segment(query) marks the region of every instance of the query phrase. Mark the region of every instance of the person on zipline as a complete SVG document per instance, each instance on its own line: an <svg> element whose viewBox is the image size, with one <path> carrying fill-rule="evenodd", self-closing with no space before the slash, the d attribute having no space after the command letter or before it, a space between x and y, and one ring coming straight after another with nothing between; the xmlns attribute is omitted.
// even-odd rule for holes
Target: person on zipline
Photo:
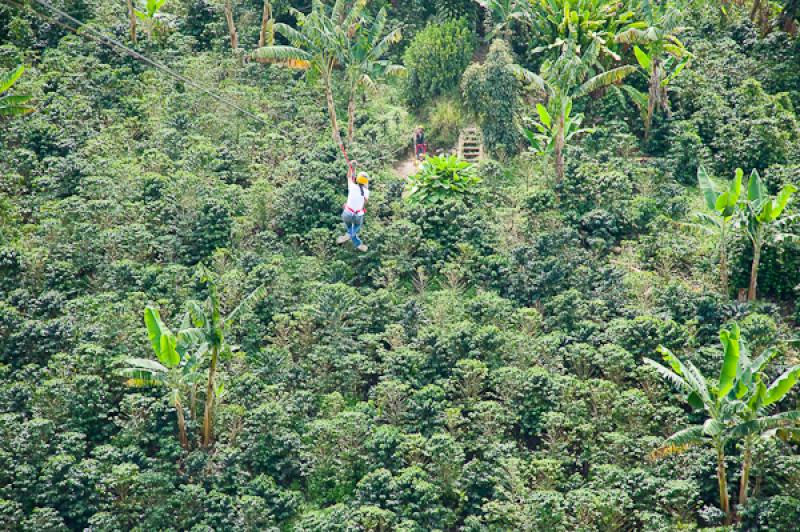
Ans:
<svg viewBox="0 0 800 532"><path fill-rule="evenodd" d="M426 154L426 148L424 132L424 127L418 126L414 133L414 137L415 155L418 161L422 159L420 158Z"/></svg>
<svg viewBox="0 0 800 532"><path fill-rule="evenodd" d="M366 211L365 207L369 196L369 175L364 171L356 173L357 161L352 161L349 166L347 179L348 181L348 197L346 202L343 207L342 218L347 232L336 240L338 244L343 244L351 240L356 249L362 252L366 252L368 248L360 239L358 235L363 225Z"/></svg>

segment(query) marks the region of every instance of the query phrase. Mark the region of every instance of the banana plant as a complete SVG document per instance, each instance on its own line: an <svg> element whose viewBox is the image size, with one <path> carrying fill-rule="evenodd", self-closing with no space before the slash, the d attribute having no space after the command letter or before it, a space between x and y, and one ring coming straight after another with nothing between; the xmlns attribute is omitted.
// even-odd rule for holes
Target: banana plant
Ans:
<svg viewBox="0 0 800 532"><path fill-rule="evenodd" d="M720 340L724 351L723 362L719 377L714 381L705 378L691 362L684 363L663 346L658 347L669 367L664 366L650 359L644 359L645 364L653 368L666 380L684 392L689 405L696 410L703 410L707 417L705 423L686 428L668 437L652 455L656 457L679 453L695 445L711 444L717 452L717 465L721 507L726 516L726 524L732 523L733 515L727 490L727 475L724 450L727 442L742 441L743 451L739 493L739 507L746 505L750 470L752 466L752 447L757 436L786 438L800 434L800 412L796 410L770 415L769 410L789 393L800 378L800 366L791 367L769 385L765 384L765 368L778 352L775 347L767 348L756 359L751 359L746 343L737 324L733 323L730 328L720 331Z"/></svg>
<svg viewBox="0 0 800 532"><path fill-rule="evenodd" d="M610 0L530 0L530 15L531 27L535 42L540 44L532 49L533 53L543 53L553 58L552 52L558 53L566 43L574 42L582 49L586 49L591 45L598 47L601 62L607 67L621 60L618 45L615 38L618 33L633 29L641 29L647 27L645 22L637 20L635 12L623 3Z"/></svg>
<svg viewBox="0 0 800 532"><path fill-rule="evenodd" d="M152 39L153 33L157 25L157 15L162 6L165 4L166 0L146 0L143 9L134 9L134 14L143 24L149 40Z"/></svg>
<svg viewBox="0 0 800 532"><path fill-rule="evenodd" d="M215 401L219 388L216 384L216 376L220 358L229 358L232 354L232 348L225 340L225 333L230 323L237 319L242 313L251 308L266 295L266 288L262 285L256 289L243 299L239 305L226 316L223 316L215 282L209 272L203 272L201 279L208 291L208 298L202 302L192 300L187 303L187 320L196 332L194 337L196 341L210 356L206 386L206 398L204 411L202 435L202 443L205 448L213 444L214 437L213 424Z"/></svg>
<svg viewBox="0 0 800 532"><path fill-rule="evenodd" d="M263 4L261 24L258 44L258 48L262 48L266 46L271 46L275 44L275 21L273 15L273 8L270 0L264 0Z"/></svg>
<svg viewBox="0 0 800 532"><path fill-rule="evenodd" d="M647 23L645 27L629 27L615 36L616 42L622 45L633 45L634 55L641 72L648 81L648 91L644 93L630 86L623 87L640 111L643 119L645 140L649 137L655 112L660 108L668 117L670 113L668 91L669 84L684 71L694 57L676 35L683 29L679 26L680 12L666 3L653 6L648 3L647 16Z"/></svg>
<svg viewBox="0 0 800 532"><path fill-rule="evenodd" d="M27 95L15 95L5 94L18 80L23 74L25 69L22 64L15 69L0 75L0 117L5 116L19 116L33 112L35 109L26 104L30 101L31 96Z"/></svg>
<svg viewBox="0 0 800 532"><path fill-rule="evenodd" d="M781 220L781 216L792 196L799 189L791 184L784 185L776 197L770 196L758 172L754 169L750 177L748 185L747 206L745 228L753 248L753 256L748 294L748 300L753 302L757 297L757 285L760 260L763 247L769 234L773 233L776 241L796 238L792 235L783 233L778 230L780 226L785 220Z"/></svg>
<svg viewBox="0 0 800 532"><path fill-rule="evenodd" d="M400 42L402 38L402 33L399 27L386 31L388 17L386 8L382 8L370 25L364 21L357 25L351 38L347 41L348 45L345 57L345 69L349 91L348 100L348 115L347 138L348 144L352 144L354 137L354 132L356 105L356 99L360 91L366 91L377 92L379 83L390 77L397 77L405 75L406 71L403 66L392 64L390 60L384 59L392 45Z"/></svg>
<svg viewBox="0 0 800 532"><path fill-rule="evenodd" d="M713 227L718 234L719 242L721 289L723 294L728 295L729 287L729 278L727 248L728 232L730 224L737 212L742 189L743 172L742 168L737 168L733 179L724 191L719 192L715 184L710 177L703 166L699 166L697 173L698 185L703 194L706 207L712 214L702 212L695 215L702 223L702 227Z"/></svg>
<svg viewBox="0 0 800 532"><path fill-rule="evenodd" d="M725 446L731 440L730 429L735 423L738 405L731 402L728 394L733 388L740 356L740 334L738 326L734 324L731 330L721 330L720 337L725 353L719 378L714 382L707 378L689 361L683 362L667 348L659 346L658 351L669 366L667 367L646 357L643 362L654 369L659 375L684 393L687 403L695 410L702 410L706 416L705 422L681 430L670 436L651 455L654 459L684 452L692 447L700 445L709 445L716 451L717 461L717 475L721 510L725 515L726 524L730 524L733 518L728 491Z"/></svg>
<svg viewBox="0 0 800 532"><path fill-rule="evenodd" d="M163 322L157 309L147 306L144 314L144 319L151 345L157 360L137 358L130 358L125 361L129 366L121 371L122 375L128 377L126 383L130 386L141 387L152 386L163 387L168 390L170 401L176 412L180 443L183 448L189 450L189 445L182 397L189 391L191 395L190 410L194 414L195 391L203 376L199 367L207 350L207 345L198 342L200 330L185 326L175 335Z"/></svg>
<svg viewBox="0 0 800 532"><path fill-rule="evenodd" d="M564 152L568 139L591 130L581 130L580 126L582 118L578 116L571 116L572 102L593 92L620 82L636 70L630 64L595 73L602 67L598 62L600 50L593 42L584 51L574 42L566 46L556 61L545 61L540 68L540 72L536 74L518 65L512 67L517 77L541 94L545 94L545 105L536 105L539 118L539 134L526 134L534 150L541 150L544 139L538 135L551 137L556 177L559 181L563 178L565 165ZM543 107L547 113L542 112Z"/></svg>
<svg viewBox="0 0 800 532"><path fill-rule="evenodd" d="M536 106L538 121L534 125L537 131L525 128L524 132L532 148L537 155L553 155L555 162L557 175L563 178L564 170L564 149L575 136L594 133L596 128L582 128L583 114L572 115L573 100L568 97L553 97L548 102L548 108L539 102Z"/></svg>
<svg viewBox="0 0 800 532"><path fill-rule="evenodd" d="M800 365L796 365L788 369L770 384L764 382L768 377L763 369L779 353L776 347L767 348L755 361L750 362L744 354L736 385L735 395L738 400L742 400L743 407L739 415L740 420L731 430L731 437L743 441L743 453L738 502L738 506L742 508L747 504L750 472L752 467L752 449L758 437L767 438L796 439L800 434L800 411L794 410L770 415L770 410L788 394L800 379Z"/></svg>
<svg viewBox="0 0 800 532"><path fill-rule="evenodd" d="M276 23L273 28L288 41L289 45L275 45L262 47L254 51L251 56L256 61L279 64L289 68L305 71L306 82L313 84L321 81L326 98L334 143L343 147L334 97L334 87L336 80L336 71L347 65L347 55L350 42L358 30L366 4L366 0L357 0L351 4L343 0L337 0L331 6L321 0L312 0L312 10L308 15L294 9L290 10L297 20L297 28L283 23Z"/></svg>

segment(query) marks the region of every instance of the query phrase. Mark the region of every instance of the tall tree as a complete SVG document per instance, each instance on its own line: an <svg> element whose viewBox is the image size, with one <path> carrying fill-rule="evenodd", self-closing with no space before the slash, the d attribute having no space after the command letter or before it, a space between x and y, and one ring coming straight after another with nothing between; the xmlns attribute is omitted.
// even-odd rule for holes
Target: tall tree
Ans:
<svg viewBox="0 0 800 532"><path fill-rule="evenodd" d="M17 95L6 94L22 75L25 69L22 64L15 69L5 73L0 74L0 117L7 116L17 116L33 112L35 109L27 105L31 98L29 95Z"/></svg>
<svg viewBox="0 0 800 532"><path fill-rule="evenodd" d="M234 17L234 10L232 0L225 0L224 7L224 12L230 40L231 44L231 48L235 51L239 48L238 32L236 28Z"/></svg>
<svg viewBox="0 0 800 532"><path fill-rule="evenodd" d="M681 12L667 3L653 5L647 1L645 12L646 28L634 26L626 29L615 36L616 42L625 45L633 45L634 54L637 62L648 81L648 93L642 93L629 85L624 88L630 94L634 102L642 111L645 138L649 137L653 119L657 109L661 109L668 117L670 113L668 91L668 84L688 66L693 56L676 36L681 30L679 23L682 18Z"/></svg>
<svg viewBox="0 0 800 532"><path fill-rule="evenodd" d="M282 23L275 24L275 30L289 40L290 46L271 45L253 51L252 58L258 61L279 63L289 67L304 70L309 83L321 82L325 93L332 130L333 141L338 145L343 146L334 96L335 70L347 63L348 42L357 29L357 25L366 4L366 0L358 0L351 6L344 0L338 0L330 6L320 0L312 0L312 12L307 15L297 10L291 10L297 20L299 30Z"/></svg>
<svg viewBox="0 0 800 532"><path fill-rule="evenodd" d="M538 75L518 66L513 67L519 77L545 96L545 105L537 105L539 134L528 132L528 137L537 149L547 145L553 153L556 177L559 181L563 178L565 166L564 153L567 141L578 133L591 131L580 129L581 117L571 115L574 100L581 98L597 90L619 82L636 70L631 64L603 71L598 61L600 50L599 46L593 42L581 53L578 43L570 42L563 45L562 53L556 61L545 61L541 67Z"/></svg>
<svg viewBox="0 0 800 532"><path fill-rule="evenodd" d="M782 224L781 216L792 196L798 189L792 184L785 185L776 197L770 196L758 172L753 170L748 184L747 205L745 224L746 232L751 242L753 249L753 255L748 294L748 300L752 301L757 298L757 285L761 254L767 239L771 234L777 236L776 241L795 237L780 232L778 227Z"/></svg>
<svg viewBox="0 0 800 532"><path fill-rule="evenodd" d="M384 58L391 46L402 39L402 34L400 28L394 28L385 33L387 21L387 10L383 7L371 24L364 21L357 25L348 42L345 67L349 93L348 98L348 116L347 139L348 145L353 142L355 121L356 99L360 91L376 91L379 85L386 77L404 75L405 69L401 66L395 65Z"/></svg>
<svg viewBox="0 0 800 532"><path fill-rule="evenodd" d="M697 217L708 226L714 227L718 230L719 244L721 288L722 292L727 298L729 288L729 278L727 248L727 243L729 226L737 211L742 186L743 170L737 167L734 178L725 191L720 193L706 171L704 167L700 166L697 173L698 184L704 196L706 208L714 214L710 215L703 213L697 213Z"/></svg>

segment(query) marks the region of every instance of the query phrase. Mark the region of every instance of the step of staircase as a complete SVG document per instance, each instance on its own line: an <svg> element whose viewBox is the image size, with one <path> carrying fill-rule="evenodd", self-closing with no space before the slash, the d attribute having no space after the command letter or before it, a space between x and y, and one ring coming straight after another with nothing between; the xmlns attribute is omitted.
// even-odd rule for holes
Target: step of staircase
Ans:
<svg viewBox="0 0 800 532"><path fill-rule="evenodd" d="M475 127L469 127L462 130L460 134L458 148L458 157L468 162L479 162L483 157L483 150L481 132Z"/></svg>

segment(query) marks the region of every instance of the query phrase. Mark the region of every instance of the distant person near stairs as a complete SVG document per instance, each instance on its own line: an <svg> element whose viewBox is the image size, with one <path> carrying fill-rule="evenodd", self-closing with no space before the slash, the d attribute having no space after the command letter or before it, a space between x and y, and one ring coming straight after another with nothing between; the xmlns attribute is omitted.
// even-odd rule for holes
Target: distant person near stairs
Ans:
<svg viewBox="0 0 800 532"><path fill-rule="evenodd" d="M425 138L424 127L418 126L414 133L414 139L415 155L418 162L425 155L427 151L427 147L425 142Z"/></svg>
<svg viewBox="0 0 800 532"><path fill-rule="evenodd" d="M369 175L365 172L360 172L356 173L356 160L350 164L348 171L348 196L343 208L342 217L346 230L346 234L341 236L337 240L337 244L343 244L351 240L356 249L365 253L368 248L361 240L358 235L363 225L366 211L365 207L369 196Z"/></svg>

